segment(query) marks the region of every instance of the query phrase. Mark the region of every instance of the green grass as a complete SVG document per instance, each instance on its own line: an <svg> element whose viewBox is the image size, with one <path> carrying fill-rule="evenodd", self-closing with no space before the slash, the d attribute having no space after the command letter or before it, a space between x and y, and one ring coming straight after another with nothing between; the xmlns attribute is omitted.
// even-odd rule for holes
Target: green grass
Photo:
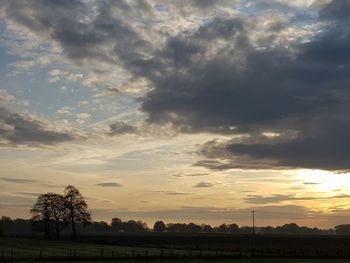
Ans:
<svg viewBox="0 0 350 263"><path fill-rule="evenodd" d="M74 250L76 253L78 258L100 258L102 249L103 249L103 258L112 258L112 256L121 258L144 257L147 255L150 257L159 257L161 254L165 257L169 257L171 254L176 257L189 256L189 250L170 249L150 248L101 245L90 243L86 243L63 241L44 240L40 239L18 238L0 238L0 251L4 253L6 258L11 257L11 252L12 250L15 259L38 259L41 251L42 259L55 257L60 258L64 258L75 257ZM215 251L203 251L201 256L210 256L214 257L216 253ZM199 250L193 250L190 254L194 257L198 257L200 254Z"/></svg>
<svg viewBox="0 0 350 263"><path fill-rule="evenodd" d="M74 242L64 241L48 241L39 239L19 238L0 238L0 254L2 251L8 260L13 250L14 259L24 262L29 262L39 259L40 249L42 252L42 259L44 262L46 258L61 260L68 262L70 256L74 257L73 251L76 250L80 262L89 259L88 263L106 262L101 259L101 251L103 248L104 259L112 259L112 250L115 257L120 257L114 262L127 263L141 263L145 262L162 263L203 263L207 262L216 263L278 263L341 263L349 262L349 260L313 259L275 259L221 258L188 259L180 258L185 255L189 255L189 250L173 250L173 255L179 257L174 259L143 259L148 251L148 257L160 257L161 249L155 248L125 247ZM216 252L214 251L209 252L207 251L202 253L203 257L209 256L214 257ZM170 256L170 249L163 249L163 256ZM199 251L192 251L192 256L199 256ZM132 259L133 250L136 257L141 257L138 259Z"/></svg>

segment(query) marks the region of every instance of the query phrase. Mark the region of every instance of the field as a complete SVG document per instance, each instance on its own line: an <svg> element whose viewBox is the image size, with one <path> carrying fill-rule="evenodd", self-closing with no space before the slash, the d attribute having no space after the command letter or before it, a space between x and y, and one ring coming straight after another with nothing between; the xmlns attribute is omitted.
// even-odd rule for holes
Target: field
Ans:
<svg viewBox="0 0 350 263"><path fill-rule="evenodd" d="M63 241L48 241L40 239L28 238L0 238L0 261L16 261L27 262L40 260L42 262L49 261L51 262L56 261L73 262L77 260L81 261L98 262L114 261L117 262L127 262L131 263L136 262L140 263L145 262L152 262L156 263L164 262L175 263L179 262L198 263L211 262L226 263L230 262L243 263L311 263L328 263L349 262L349 259L293 259L285 258L281 259L275 258L250 258L245 255L241 257L234 251L211 250L185 249L179 249L123 246L90 243Z"/></svg>

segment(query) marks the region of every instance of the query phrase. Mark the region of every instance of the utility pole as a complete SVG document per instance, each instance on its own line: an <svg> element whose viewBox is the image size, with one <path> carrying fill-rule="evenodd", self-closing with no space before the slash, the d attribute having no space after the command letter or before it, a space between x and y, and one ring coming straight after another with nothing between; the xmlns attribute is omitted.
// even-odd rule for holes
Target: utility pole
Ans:
<svg viewBox="0 0 350 263"><path fill-rule="evenodd" d="M253 228L253 236L255 236L255 211L250 211L252 212L252 216Z"/></svg>

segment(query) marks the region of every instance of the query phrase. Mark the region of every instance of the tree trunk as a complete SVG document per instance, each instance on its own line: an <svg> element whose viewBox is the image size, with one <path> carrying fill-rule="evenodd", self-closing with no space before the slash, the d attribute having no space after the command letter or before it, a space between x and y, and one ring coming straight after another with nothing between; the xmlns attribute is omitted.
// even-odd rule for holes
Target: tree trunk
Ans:
<svg viewBox="0 0 350 263"><path fill-rule="evenodd" d="M47 223L47 234L46 235L47 239L50 239L50 218L48 218L46 219Z"/></svg>
<svg viewBox="0 0 350 263"><path fill-rule="evenodd" d="M44 206L45 210L45 238L48 239L50 238L50 216L47 205L45 203L45 208Z"/></svg>
<svg viewBox="0 0 350 263"><path fill-rule="evenodd" d="M58 240L60 239L60 235L59 224L59 219L55 213L55 222L56 226L55 224L56 230L56 236Z"/></svg>
<svg viewBox="0 0 350 263"><path fill-rule="evenodd" d="M72 227L73 235L73 240L76 240L76 235L75 220L73 215L71 219L72 223Z"/></svg>
<svg viewBox="0 0 350 263"><path fill-rule="evenodd" d="M72 199L71 201L70 211L71 217L72 228L73 234L73 240L76 240L76 228L75 223L74 210L72 202Z"/></svg>
<svg viewBox="0 0 350 263"><path fill-rule="evenodd" d="M44 225L45 239L49 239L49 222L47 218L45 218L44 221Z"/></svg>
<svg viewBox="0 0 350 263"><path fill-rule="evenodd" d="M60 221L56 220L56 234L58 241L60 238L60 233L59 226L59 222Z"/></svg>

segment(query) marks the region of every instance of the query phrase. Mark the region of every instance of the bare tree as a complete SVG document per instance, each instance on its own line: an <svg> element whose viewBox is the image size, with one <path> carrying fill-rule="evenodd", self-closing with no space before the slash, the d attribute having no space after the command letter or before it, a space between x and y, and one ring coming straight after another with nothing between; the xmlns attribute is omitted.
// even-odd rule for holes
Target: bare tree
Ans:
<svg viewBox="0 0 350 263"><path fill-rule="evenodd" d="M67 219L71 222L73 234L73 239L76 239L76 223L83 223L85 224L91 221L91 213L88 209L87 203L86 202L81 194L78 189L73 186L68 185L65 189L64 199L66 210L67 208Z"/></svg>
<svg viewBox="0 0 350 263"><path fill-rule="evenodd" d="M53 193L49 193L47 194L48 198L48 201L49 205L50 215L52 219L55 223L55 227L56 235L57 239L60 239L60 225L65 222L67 211L67 209L65 205L65 200L63 196L58 194Z"/></svg>
<svg viewBox="0 0 350 263"><path fill-rule="evenodd" d="M33 206L30 212L32 215L32 220L35 221L43 222L44 226L45 238L49 239L50 235L50 216L51 218L50 201L49 194L45 193L47 194L42 194L38 197L36 202Z"/></svg>

